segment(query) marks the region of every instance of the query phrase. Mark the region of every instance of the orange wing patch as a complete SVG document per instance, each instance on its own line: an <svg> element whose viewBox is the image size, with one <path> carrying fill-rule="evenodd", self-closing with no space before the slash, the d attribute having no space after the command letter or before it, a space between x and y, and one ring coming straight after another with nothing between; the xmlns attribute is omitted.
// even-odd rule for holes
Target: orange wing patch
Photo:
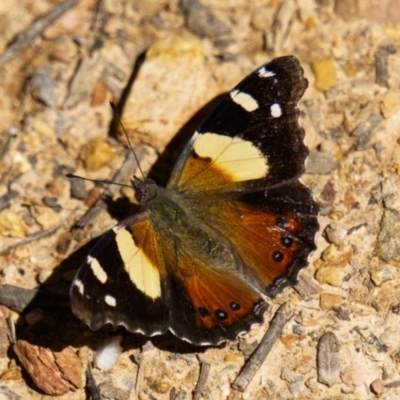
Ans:
<svg viewBox="0 0 400 400"><path fill-rule="evenodd" d="M217 224L213 223L214 229L224 229L220 232L231 241L247 266L254 271L265 285L272 285L276 279L288 273L290 267L301 244L298 240L296 234L302 228L296 213L288 213L278 216L272 213L261 210L255 210L243 203L235 201L230 202L226 201L223 205L219 204L218 211L215 215L218 220ZM230 224L224 223L228 220Z"/></svg>
<svg viewBox="0 0 400 400"><path fill-rule="evenodd" d="M178 269L175 274L185 288L195 310L196 316L196 324L200 327L208 329L212 329L219 325L228 327L256 312L264 302L258 293L243 281L236 276L229 276L229 271L217 273L213 270L201 265L194 265L193 261L185 260L185 271L192 270L191 276L181 274Z"/></svg>

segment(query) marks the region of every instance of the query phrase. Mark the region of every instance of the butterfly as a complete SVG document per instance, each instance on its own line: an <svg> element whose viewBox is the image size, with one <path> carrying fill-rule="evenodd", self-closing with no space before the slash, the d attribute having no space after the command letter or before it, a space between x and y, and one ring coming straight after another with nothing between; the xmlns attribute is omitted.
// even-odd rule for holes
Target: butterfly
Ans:
<svg viewBox="0 0 400 400"><path fill-rule="evenodd" d="M261 323L268 304L264 295L273 297L286 287L296 283L299 271L306 266L308 256L316 248L314 238L318 228L318 207L310 190L298 180L304 171L308 150L304 143L304 129L298 124L299 112L297 105L308 85L302 68L294 55L274 59L258 68L228 93L198 128L183 150L173 169L169 182L164 189L151 180L134 177L132 183L141 211L125 219L104 235L89 254L73 280L70 293L72 311L94 331L106 324L125 327L128 331L141 333L149 337L170 332L179 338L196 345L217 345L248 331L253 323Z"/></svg>

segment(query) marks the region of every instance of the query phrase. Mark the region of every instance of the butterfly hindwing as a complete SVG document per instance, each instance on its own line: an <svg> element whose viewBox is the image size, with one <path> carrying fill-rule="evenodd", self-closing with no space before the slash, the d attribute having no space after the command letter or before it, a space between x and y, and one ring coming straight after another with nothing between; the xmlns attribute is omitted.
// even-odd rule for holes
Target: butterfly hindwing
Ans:
<svg viewBox="0 0 400 400"><path fill-rule="evenodd" d="M211 196L207 198L208 219L204 222L217 232L226 237L238 253L243 265L243 274L247 274L249 280L264 293L272 296L280 292L284 286L293 285L296 281L299 270L307 265L308 255L315 250L314 237L318 227L316 216L318 209L308 189L298 181L289 184L267 190L260 190L248 193L238 192L223 196Z"/></svg>
<svg viewBox="0 0 400 400"><path fill-rule="evenodd" d="M253 323L261 322L266 305L259 292L245 280L236 263L231 246L222 239L219 246L214 244L221 238L214 232L203 230L197 230L197 235L203 235L207 242L208 252L200 248L188 238L170 240L164 245L166 267L171 273L169 279L171 294L170 305L171 309L170 330L177 336L197 345L218 344L227 340L236 338L239 334L248 330Z"/></svg>

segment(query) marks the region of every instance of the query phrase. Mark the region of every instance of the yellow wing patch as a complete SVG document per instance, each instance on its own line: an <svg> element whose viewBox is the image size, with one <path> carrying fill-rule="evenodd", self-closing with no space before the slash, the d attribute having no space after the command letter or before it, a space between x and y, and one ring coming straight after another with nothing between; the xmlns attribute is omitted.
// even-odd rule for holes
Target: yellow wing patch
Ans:
<svg viewBox="0 0 400 400"><path fill-rule="evenodd" d="M267 175L268 169L268 165L267 160L260 150L249 141L244 140L237 137L232 138L228 136L212 133L203 133L195 143L193 149L198 156L202 158L206 158L210 159L214 166L230 177L232 181L237 182L263 178Z"/></svg>
<svg viewBox="0 0 400 400"><path fill-rule="evenodd" d="M125 229L114 229L116 236L116 241L120 255L124 263L124 268L128 273L131 280L141 292L153 299L161 298L161 289L160 274L157 268L141 249L137 247L130 232Z"/></svg>

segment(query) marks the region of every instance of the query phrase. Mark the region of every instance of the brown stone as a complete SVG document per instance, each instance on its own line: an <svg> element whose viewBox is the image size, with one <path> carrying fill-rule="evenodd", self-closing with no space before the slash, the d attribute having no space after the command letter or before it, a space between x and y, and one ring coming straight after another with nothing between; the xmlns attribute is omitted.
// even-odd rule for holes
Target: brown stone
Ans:
<svg viewBox="0 0 400 400"><path fill-rule="evenodd" d="M343 302L343 298L342 296L330 293L321 293L320 296L320 305L322 309L333 309L331 308L339 307Z"/></svg>
<svg viewBox="0 0 400 400"><path fill-rule="evenodd" d="M373 381L370 386L371 391L376 395L380 395L381 394L385 391L385 387L383 382L381 379L377 379Z"/></svg>

